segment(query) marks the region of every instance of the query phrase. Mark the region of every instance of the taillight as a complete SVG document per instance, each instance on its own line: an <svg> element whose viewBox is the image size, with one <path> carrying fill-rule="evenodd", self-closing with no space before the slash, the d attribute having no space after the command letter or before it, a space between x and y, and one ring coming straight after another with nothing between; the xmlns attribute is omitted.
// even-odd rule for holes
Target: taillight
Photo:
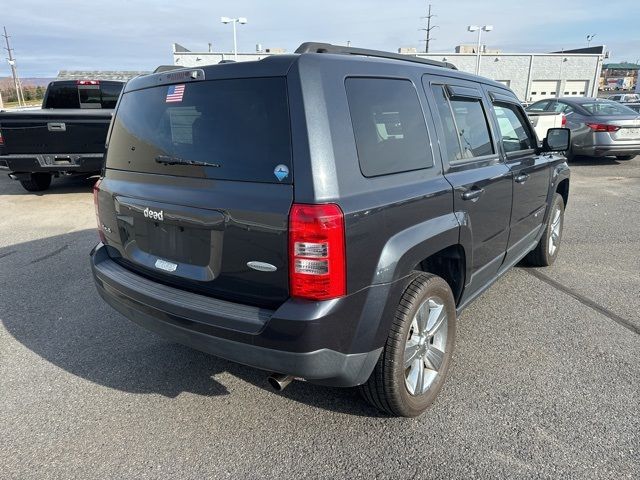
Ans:
<svg viewBox="0 0 640 480"><path fill-rule="evenodd" d="M77 80L76 83L78 85L98 85L101 83L97 80Z"/></svg>
<svg viewBox="0 0 640 480"><path fill-rule="evenodd" d="M586 123L586 124L592 131L597 132L614 132L618 131L621 127L619 126L606 124L594 123Z"/></svg>
<svg viewBox="0 0 640 480"><path fill-rule="evenodd" d="M100 191L100 186L102 179L98 179L95 183L93 187L93 195L94 203L98 233L99 236L102 243L106 243L106 240L100 219L99 210L99 204L98 195Z"/></svg>
<svg viewBox="0 0 640 480"><path fill-rule="evenodd" d="M0 132L0 146L4 146L4 141L1 130Z"/></svg>
<svg viewBox="0 0 640 480"><path fill-rule="evenodd" d="M339 206L334 204L320 204L316 205L300 204L294 204L291 209L289 219L289 250L290 292L292 296L302 298L314 300L325 300L342 296L346 294L346 267L344 215Z"/></svg>
<svg viewBox="0 0 640 480"><path fill-rule="evenodd" d="M563 127L565 127L567 123L567 119L565 114L562 114L561 125Z"/></svg>

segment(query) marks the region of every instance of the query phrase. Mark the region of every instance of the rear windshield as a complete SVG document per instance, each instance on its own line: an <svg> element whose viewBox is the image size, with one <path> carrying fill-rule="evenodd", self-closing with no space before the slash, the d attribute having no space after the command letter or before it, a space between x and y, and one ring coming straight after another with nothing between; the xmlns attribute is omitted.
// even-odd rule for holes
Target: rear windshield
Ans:
<svg viewBox="0 0 640 480"><path fill-rule="evenodd" d="M121 91L124 85L122 82L102 82L96 85L81 85L74 82L66 82L64 83L55 83L49 85L45 101L43 108L70 109L89 109L93 108L114 109Z"/></svg>
<svg viewBox="0 0 640 480"><path fill-rule="evenodd" d="M628 115L635 115L636 112L625 106L612 101L597 101L599 102L587 103L583 103L580 105L592 115L603 116Z"/></svg>
<svg viewBox="0 0 640 480"><path fill-rule="evenodd" d="M281 77L206 81L154 87L125 93L122 98L114 122L107 155L107 168L173 175L274 183L291 183L291 154L290 128L285 79Z"/></svg>

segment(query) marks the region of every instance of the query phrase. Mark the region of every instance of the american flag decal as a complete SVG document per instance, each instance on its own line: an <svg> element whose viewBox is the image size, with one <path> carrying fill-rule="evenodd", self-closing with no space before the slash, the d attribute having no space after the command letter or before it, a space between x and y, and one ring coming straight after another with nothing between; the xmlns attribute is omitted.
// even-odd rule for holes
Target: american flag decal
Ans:
<svg viewBox="0 0 640 480"><path fill-rule="evenodd" d="M175 102L180 102L182 101L185 89L184 83L179 85L173 85L169 86L167 92L165 101L166 103Z"/></svg>

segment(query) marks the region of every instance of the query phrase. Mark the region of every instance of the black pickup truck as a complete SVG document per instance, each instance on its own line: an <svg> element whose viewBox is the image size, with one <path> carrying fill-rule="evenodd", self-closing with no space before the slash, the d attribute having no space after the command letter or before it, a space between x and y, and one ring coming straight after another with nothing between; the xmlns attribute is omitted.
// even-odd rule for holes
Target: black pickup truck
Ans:
<svg viewBox="0 0 640 480"><path fill-rule="evenodd" d="M50 83L44 96L42 110L0 111L0 169L8 170L10 177L19 181L27 191L45 191L50 185L52 176L67 175L91 175L99 172L103 166L104 145L113 111L125 82L118 81L80 80L63 80Z"/></svg>

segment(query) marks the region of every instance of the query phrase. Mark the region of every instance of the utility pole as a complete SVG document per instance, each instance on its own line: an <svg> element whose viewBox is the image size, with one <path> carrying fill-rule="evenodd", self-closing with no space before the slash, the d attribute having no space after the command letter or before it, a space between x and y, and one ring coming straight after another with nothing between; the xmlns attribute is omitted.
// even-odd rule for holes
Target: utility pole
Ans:
<svg viewBox="0 0 640 480"><path fill-rule="evenodd" d="M432 26L431 23L431 19L437 15L432 14L432 6L430 3L428 6L428 15L420 18L423 19L427 19L427 27L419 29L426 32L426 37L424 41L425 43L425 53L429 53L430 41L434 40L431 36L431 31L436 28L440 27L436 25Z"/></svg>
<svg viewBox="0 0 640 480"><path fill-rule="evenodd" d="M13 50L10 46L9 42L9 38L5 25L4 30L4 35L6 46L5 51L6 49L8 53L8 57L7 59L11 69L18 102L18 105L21 106L26 105L24 99L20 82L17 72L16 63L15 59L13 56Z"/></svg>

